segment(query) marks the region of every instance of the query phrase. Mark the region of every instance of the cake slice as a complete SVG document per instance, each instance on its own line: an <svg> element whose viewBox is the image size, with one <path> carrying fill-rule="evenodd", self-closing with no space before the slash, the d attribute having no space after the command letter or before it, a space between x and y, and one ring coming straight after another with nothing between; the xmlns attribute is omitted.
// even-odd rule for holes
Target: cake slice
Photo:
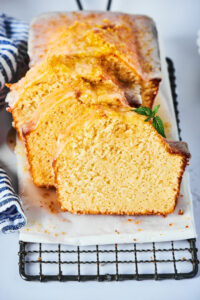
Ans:
<svg viewBox="0 0 200 300"><path fill-rule="evenodd" d="M168 143L154 128L151 122L145 122L145 117L127 109L118 107L114 108L100 106L97 108L88 107L82 116L81 120L75 120L66 130L65 134L60 137L53 165L56 179L57 196L63 210L73 213L96 214L138 215L143 214L160 214L165 215L173 212L175 207L180 188L181 180L189 158L189 154L187 149L181 148L179 144Z"/></svg>
<svg viewBox="0 0 200 300"><path fill-rule="evenodd" d="M130 102L137 105L152 107L155 96L156 96L161 78L159 51L156 28L153 20L145 16L106 12L77 12L73 13L52 13L42 15L33 20L30 31L29 46L29 52L31 59L31 67L49 55L75 55L83 57L89 56L98 58L100 64L104 65L110 73L114 74L123 85Z"/></svg>
<svg viewBox="0 0 200 300"><path fill-rule="evenodd" d="M45 97L43 99L34 111L29 119L22 124L21 129L23 139L25 143L30 169L34 183L39 186L54 186L54 175L52 171L52 161L58 137L75 119L78 122L80 127L82 126L81 121L81 116L83 115L87 105L102 103L106 104L109 103L117 103L117 101L124 101L118 90L117 92L109 82L105 81L91 85L87 82L79 80L75 86L68 84L59 89L56 89Z"/></svg>
<svg viewBox="0 0 200 300"><path fill-rule="evenodd" d="M79 96L80 101L84 103L88 103L92 104L99 103L111 105L122 105L129 106L125 93L117 79L112 75L107 73L103 67L99 65L97 60L94 58L78 58L74 56L67 57L57 56L52 56L44 60L33 67L27 72L26 76L16 83L10 86L10 92L8 95L6 100L9 104L9 110L12 114L13 118L13 125L21 136L21 127L32 118L32 116L41 103L45 102L49 95L55 91L56 94L60 89L62 90L64 86L68 89L74 90ZM104 97L106 90L108 95L108 96ZM57 101L58 97L55 97L55 101Z"/></svg>

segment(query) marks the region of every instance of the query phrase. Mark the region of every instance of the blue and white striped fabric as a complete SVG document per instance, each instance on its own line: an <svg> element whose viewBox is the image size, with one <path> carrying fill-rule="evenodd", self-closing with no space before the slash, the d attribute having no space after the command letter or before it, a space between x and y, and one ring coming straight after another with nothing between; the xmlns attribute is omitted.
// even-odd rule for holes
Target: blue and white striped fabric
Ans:
<svg viewBox="0 0 200 300"><path fill-rule="evenodd" d="M24 22L11 17L9 17L4 14L0 16L0 108L6 103L4 102L6 94L9 90L5 87L5 83L8 83L16 81L20 75L21 70L28 64L27 46L28 30L28 24Z"/></svg>
<svg viewBox="0 0 200 300"><path fill-rule="evenodd" d="M5 97L8 91L9 90L5 87L5 83L15 82L20 76L22 70L27 66L28 62L27 48L28 26L29 25L24 22L8 16L4 15L0 15L0 109L4 107L5 103ZM5 171L0 167L0 229L3 233L14 232L26 224L26 220L21 204L19 196L17 195L12 187L11 182Z"/></svg>
<svg viewBox="0 0 200 300"><path fill-rule="evenodd" d="M0 228L4 234L5 233L14 232L26 224L26 219L24 215L24 213L21 206L19 196L15 193L13 189L9 178L4 170L0 168Z"/></svg>

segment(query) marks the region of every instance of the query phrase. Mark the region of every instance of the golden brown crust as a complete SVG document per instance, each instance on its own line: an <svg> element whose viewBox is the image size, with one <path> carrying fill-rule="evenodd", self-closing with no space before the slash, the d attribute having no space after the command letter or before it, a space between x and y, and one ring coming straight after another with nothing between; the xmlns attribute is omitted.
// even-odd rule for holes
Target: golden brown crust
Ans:
<svg viewBox="0 0 200 300"><path fill-rule="evenodd" d="M145 97L143 97L145 100L145 104L144 102L143 106L146 106L152 109L153 108L154 100L157 95L159 90L159 86L161 81L161 78L157 78L150 80L148 84L150 87L150 89L148 93L145 89L144 87L144 92L142 93L146 93Z"/></svg>

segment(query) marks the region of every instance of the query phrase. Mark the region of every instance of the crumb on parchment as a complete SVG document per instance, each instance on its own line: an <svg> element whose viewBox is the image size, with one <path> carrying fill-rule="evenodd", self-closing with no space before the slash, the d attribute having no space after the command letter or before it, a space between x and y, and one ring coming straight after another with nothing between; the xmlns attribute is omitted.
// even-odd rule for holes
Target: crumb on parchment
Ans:
<svg viewBox="0 0 200 300"><path fill-rule="evenodd" d="M138 225L142 223L141 222L140 220L135 220L134 223Z"/></svg>
<svg viewBox="0 0 200 300"><path fill-rule="evenodd" d="M121 233L117 230L114 231L118 234L119 234Z"/></svg>
<svg viewBox="0 0 200 300"><path fill-rule="evenodd" d="M169 223L169 225L170 227L174 225L174 223Z"/></svg>
<svg viewBox="0 0 200 300"><path fill-rule="evenodd" d="M142 231L141 227L140 229L139 227L138 231Z"/></svg>
<svg viewBox="0 0 200 300"><path fill-rule="evenodd" d="M42 196L45 198L48 198L50 194L48 192L45 192L45 194L44 192Z"/></svg>
<svg viewBox="0 0 200 300"><path fill-rule="evenodd" d="M183 209L179 209L178 214L179 215L183 215L184 213Z"/></svg>

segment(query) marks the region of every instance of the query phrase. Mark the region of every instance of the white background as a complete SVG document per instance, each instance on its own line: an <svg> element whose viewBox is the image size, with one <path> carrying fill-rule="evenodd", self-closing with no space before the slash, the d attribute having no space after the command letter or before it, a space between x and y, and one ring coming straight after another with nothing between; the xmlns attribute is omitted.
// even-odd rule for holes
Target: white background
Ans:
<svg viewBox="0 0 200 300"><path fill-rule="evenodd" d="M189 168L191 182L191 186L194 202L195 217L198 234L200 230L200 121L200 57L198 54L196 42L197 36L197 30L200 29L200 1L196 0L113 0L112 10L121 11L131 13L146 14L154 18L161 33L164 39L166 51L167 55L173 59L176 68L177 82L177 88L183 141L184 140L188 142L192 156L191 162ZM150 281L135 282L135 281L104 283L89 282L85 283L60 283L56 282L50 283L32 283L23 281L19 276L18 271L18 234L4 235L0 234L0 300L9 300L18 299L23 300L68 299L72 300L77 299L96 299L120 299L124 298L148 300L164 299L180 299L184 300L188 299L195 300L200 299L200 279L199 275L192 279L177 281L173 280L160 282ZM0 0L0 11L19 18L29 21L34 16L42 12L48 11L77 10L74 0ZM81 2L83 2L85 9L104 9L106 5L106 1L96 0L86 0ZM196 244L199 248L199 239Z"/></svg>

